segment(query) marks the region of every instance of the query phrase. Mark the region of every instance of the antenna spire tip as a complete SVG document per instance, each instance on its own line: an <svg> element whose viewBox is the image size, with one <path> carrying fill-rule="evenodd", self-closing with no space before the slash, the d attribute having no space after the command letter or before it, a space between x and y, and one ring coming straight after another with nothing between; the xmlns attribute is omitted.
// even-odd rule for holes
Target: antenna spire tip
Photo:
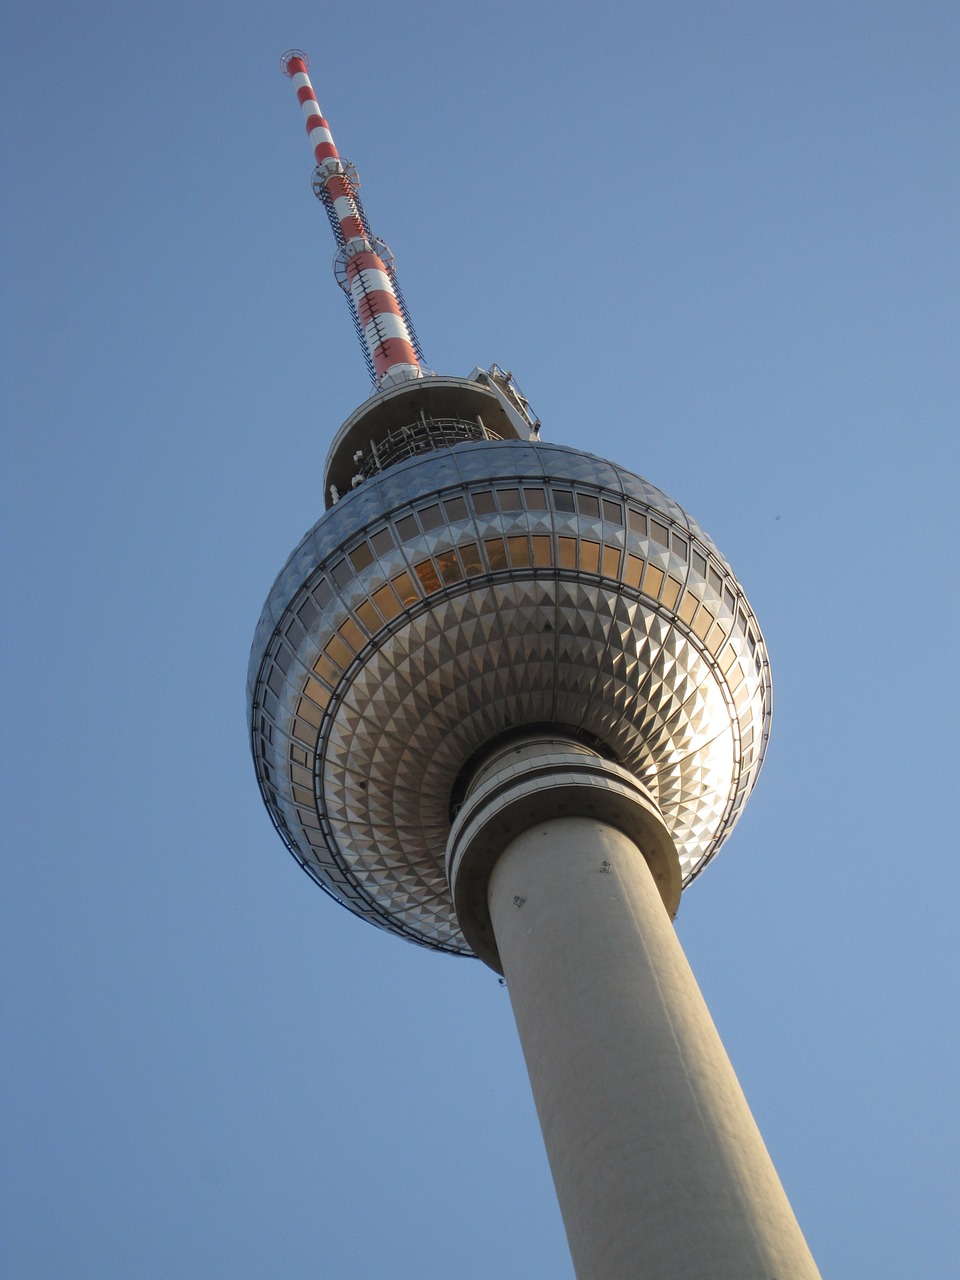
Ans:
<svg viewBox="0 0 960 1280"><path fill-rule="evenodd" d="M280 66L283 74L289 78L292 78L296 71L306 71L309 66L309 60L306 54L301 50L294 48L284 53L280 59ZM295 59L302 63L302 67L291 69L291 64Z"/></svg>

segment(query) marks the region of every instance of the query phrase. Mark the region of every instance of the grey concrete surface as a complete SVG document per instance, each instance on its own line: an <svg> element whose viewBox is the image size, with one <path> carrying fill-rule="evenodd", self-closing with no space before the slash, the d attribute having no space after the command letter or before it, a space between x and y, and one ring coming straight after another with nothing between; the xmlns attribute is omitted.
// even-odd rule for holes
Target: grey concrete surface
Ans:
<svg viewBox="0 0 960 1280"><path fill-rule="evenodd" d="M819 1275L642 854L628 837L605 823L577 816L540 822L511 841L494 866L489 885L489 907L576 1270L578 1280L816 1280Z"/></svg>

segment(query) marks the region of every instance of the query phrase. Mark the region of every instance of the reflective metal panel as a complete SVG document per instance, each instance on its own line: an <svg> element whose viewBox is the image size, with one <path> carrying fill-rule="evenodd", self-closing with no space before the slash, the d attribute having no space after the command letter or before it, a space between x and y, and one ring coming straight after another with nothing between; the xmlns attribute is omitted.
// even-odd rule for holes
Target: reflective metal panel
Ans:
<svg viewBox="0 0 960 1280"><path fill-rule="evenodd" d="M417 457L368 479L326 512L295 551L269 594L256 634L249 672L250 724L258 778L271 816L294 855L319 883L357 914L427 946L469 954L453 913L443 870L454 788L464 765L488 742L525 725L557 725L600 745L649 787L679 847L685 883L699 872L730 832L758 775L769 728L771 685L763 639L741 589L714 545L678 505L640 478L598 458L559 446L511 441L471 443Z"/></svg>

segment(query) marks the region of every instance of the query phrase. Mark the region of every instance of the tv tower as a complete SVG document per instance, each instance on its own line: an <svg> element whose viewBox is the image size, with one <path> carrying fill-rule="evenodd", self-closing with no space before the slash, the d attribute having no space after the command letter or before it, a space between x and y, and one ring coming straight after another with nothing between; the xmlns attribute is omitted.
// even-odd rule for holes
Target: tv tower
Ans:
<svg viewBox="0 0 960 1280"><path fill-rule="evenodd" d="M742 588L711 539L675 501L629 470L574 448L540 442L539 425L511 375L495 366L460 379L427 372L387 248L371 231L352 166L340 157L307 75L307 56L294 49L280 63L297 90L317 164L313 183L337 238L335 272L350 305L375 389L332 438L323 478L326 511L296 547L269 593L252 646L248 690L252 747L262 796L282 839L312 880L358 916L424 947L479 959L506 978L578 1280L813 1280L815 1266L672 927L682 888L701 872L733 829L760 770L769 730L772 690L765 642Z"/></svg>

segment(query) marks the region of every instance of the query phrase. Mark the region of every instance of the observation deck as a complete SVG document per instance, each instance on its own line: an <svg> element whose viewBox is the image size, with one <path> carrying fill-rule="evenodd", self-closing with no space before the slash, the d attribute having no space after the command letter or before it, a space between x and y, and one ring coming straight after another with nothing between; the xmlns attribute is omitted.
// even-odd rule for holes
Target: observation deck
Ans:
<svg viewBox="0 0 960 1280"><path fill-rule="evenodd" d="M328 507L363 480L405 458L468 440L526 440L539 426L526 410L526 403L510 377L495 366L489 371L477 369L469 379L432 375L376 392L347 418L331 443L325 466L324 487Z"/></svg>

